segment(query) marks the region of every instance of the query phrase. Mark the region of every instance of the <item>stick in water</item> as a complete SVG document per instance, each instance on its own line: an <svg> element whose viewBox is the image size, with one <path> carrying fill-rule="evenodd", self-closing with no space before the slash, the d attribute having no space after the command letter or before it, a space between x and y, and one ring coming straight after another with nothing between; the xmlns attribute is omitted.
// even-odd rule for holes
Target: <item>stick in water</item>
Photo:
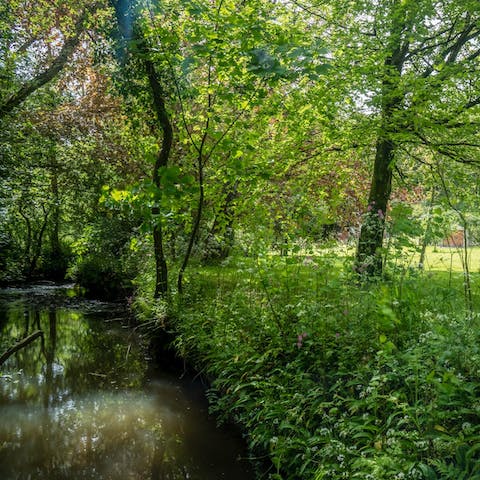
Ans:
<svg viewBox="0 0 480 480"><path fill-rule="evenodd" d="M25 338L21 340L16 344L10 348L0 356L0 366L12 355L21 349L27 346L37 338L39 337L43 337L44 333L42 330L37 330L30 335Z"/></svg>

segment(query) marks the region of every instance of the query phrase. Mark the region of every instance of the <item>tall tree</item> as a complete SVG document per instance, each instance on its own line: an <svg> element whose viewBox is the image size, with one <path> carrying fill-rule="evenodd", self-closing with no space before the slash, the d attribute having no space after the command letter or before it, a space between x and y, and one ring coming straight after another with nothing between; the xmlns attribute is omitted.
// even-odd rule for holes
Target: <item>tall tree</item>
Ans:
<svg viewBox="0 0 480 480"><path fill-rule="evenodd" d="M231 165L254 161L253 145L244 143L247 137L242 133L250 129L252 136L263 136L264 117L259 121L261 107L283 83L285 87L299 81L308 69L311 74L325 63L312 46L300 41L300 31L304 32L305 24L297 21L295 14L279 2L258 0L240 3L229 0L182 2L174 1L154 3L145 17L150 43L154 48L156 65L163 65L162 69L174 85L175 103L171 114L176 116L179 144L182 151L182 171L192 171L197 181L197 197L191 209L190 222L186 223L188 235L177 279L177 290L182 291L183 280L190 258L202 236L207 205L218 212L217 199L209 198L209 193L215 192L223 198L224 180L215 172L235 169ZM227 179L233 189L242 178Z"/></svg>
<svg viewBox="0 0 480 480"><path fill-rule="evenodd" d="M165 89L161 78L152 59L151 50L142 28L140 7L136 3L125 0L111 0L110 2L115 11L115 15L119 29L124 41L127 53L137 59L143 67L149 86L153 112L157 119L162 135L160 147L153 166L152 179L157 195L151 210L153 221L152 231L153 235L156 278L154 294L155 298L161 297L165 298L168 292L168 269L164 249L164 239L160 207L161 199L161 182L160 169L167 168L173 141L173 129L167 109L167 101Z"/></svg>
<svg viewBox="0 0 480 480"><path fill-rule="evenodd" d="M337 2L320 1L311 3L309 9L318 20L318 25L331 40L333 62L342 78L336 77L339 84L331 93L338 96L340 92L346 100L344 109L348 112L360 111L369 115L375 134L372 176L367 210L364 215L357 251L356 266L358 271L369 276L382 273L382 250L385 222L392 191L392 180L401 155L412 153L415 148L428 142L449 151L455 142L452 136L461 136L463 142L471 143L476 133L471 131L471 122L464 113L470 110L470 116L477 112L480 101L480 85L478 81L478 58L480 54L480 4L474 0L370 0L349 2L346 6Z"/></svg>

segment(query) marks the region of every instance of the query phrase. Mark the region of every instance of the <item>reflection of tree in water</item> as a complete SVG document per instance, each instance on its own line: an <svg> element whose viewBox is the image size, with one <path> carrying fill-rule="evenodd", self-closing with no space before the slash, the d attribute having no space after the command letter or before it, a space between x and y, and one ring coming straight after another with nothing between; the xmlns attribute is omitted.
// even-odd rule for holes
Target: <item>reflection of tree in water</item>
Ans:
<svg viewBox="0 0 480 480"><path fill-rule="evenodd" d="M141 349L130 348L120 327L107 330L103 320L94 315L86 317L79 312L50 308L30 308L22 302L16 302L5 310L2 326L2 336L12 342L25 337L40 328L44 333L42 340L16 353L6 364L12 376L9 382L5 376L0 392L0 405L4 405L0 430L0 479L27 478L32 475L39 479L87 478L96 479L148 479L185 479L183 467L175 467L180 444L180 418L169 409L158 408L152 397L130 393L124 388L138 387L144 378L145 364ZM84 393L99 390L98 394L90 397Z"/></svg>
<svg viewBox="0 0 480 480"><path fill-rule="evenodd" d="M2 330L2 338L9 338L10 343L25 337L34 330L39 329L44 330L44 339L31 344L11 357L6 366L11 371L22 370L24 374L18 378L15 384L8 385L8 395L20 401L32 400L40 397L44 399L45 406L56 401L64 401L66 397L79 394L93 388L104 388L113 389L139 387L141 383L146 369L143 354L139 348L129 348L129 343L125 339L126 335L120 326L106 330L103 320L93 316L86 318L81 312L50 308L41 310L33 308L28 309L22 304L16 303L7 311L8 319Z"/></svg>
<svg viewBox="0 0 480 480"><path fill-rule="evenodd" d="M48 313L48 343L42 338L43 343L42 347L45 360L45 364L44 368L45 374L45 382L43 394L44 398L43 403L45 408L48 408L56 390L54 383L54 363L57 339L57 321L56 310L50 309Z"/></svg>
<svg viewBox="0 0 480 480"><path fill-rule="evenodd" d="M105 316L49 307L29 308L22 302L14 302L8 308L0 332L11 344L39 328L44 331L44 343L36 341L10 358L3 366L0 380L0 479L74 480L186 480L245 479L244 470L223 465L215 471L212 465L228 458L233 465L236 454L224 448L230 440L212 435L213 426L201 419L200 409L186 397L180 385L166 380L157 380L143 387L146 365L143 352L116 322L105 322Z"/></svg>
<svg viewBox="0 0 480 480"><path fill-rule="evenodd" d="M188 452L183 450L184 445L182 441L184 434L181 421L179 417L174 419L174 424L168 425L169 420L171 423L173 419L167 420L167 426L156 425L156 440L151 465L151 480L184 480L192 477L187 473L189 469L184 459L188 458Z"/></svg>
<svg viewBox="0 0 480 480"><path fill-rule="evenodd" d="M98 388L118 389L123 388L137 388L141 386L146 368L144 356L139 348L129 348L130 342L136 343L134 338L127 339L124 331L117 324L106 330L102 319L95 316L89 316L85 320L88 326L88 334L76 339L76 348L73 361L66 365L65 376L74 393L78 393L93 387Z"/></svg>
<svg viewBox="0 0 480 480"><path fill-rule="evenodd" d="M122 479L183 480L189 467L184 464L186 452L181 448L182 420L178 414L167 409L161 409L153 397L127 393L112 393L94 396L51 409L31 409L26 414L25 409L12 406L9 410L8 418L0 427L0 444L9 439L0 451L0 478L7 480L11 478L27 478L28 473L35 472L34 479Z"/></svg>

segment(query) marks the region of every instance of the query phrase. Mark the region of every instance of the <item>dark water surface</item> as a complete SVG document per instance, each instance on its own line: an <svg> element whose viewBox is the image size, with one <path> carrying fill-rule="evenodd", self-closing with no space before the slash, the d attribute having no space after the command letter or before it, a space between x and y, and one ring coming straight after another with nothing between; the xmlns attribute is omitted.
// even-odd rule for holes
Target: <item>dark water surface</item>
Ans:
<svg viewBox="0 0 480 480"><path fill-rule="evenodd" d="M217 429L214 420L208 418L206 404L201 390L189 380L182 381L166 374L151 373L144 348L136 335L124 325L125 314L117 305L74 299L69 288L52 285L39 285L31 287L0 290L0 353L38 328L45 332L44 342L39 338L11 357L0 369L0 480L108 479L197 480L248 480L254 477L247 463L238 459L245 455L241 440L232 433Z"/></svg>

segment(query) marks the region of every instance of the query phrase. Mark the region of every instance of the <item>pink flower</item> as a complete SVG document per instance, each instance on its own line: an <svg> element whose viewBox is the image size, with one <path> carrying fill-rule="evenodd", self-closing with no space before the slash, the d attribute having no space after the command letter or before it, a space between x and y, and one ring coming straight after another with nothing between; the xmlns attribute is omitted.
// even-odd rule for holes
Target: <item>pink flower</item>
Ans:
<svg viewBox="0 0 480 480"><path fill-rule="evenodd" d="M303 345L303 341L308 335L305 331L297 336L297 342L296 344L298 348L301 348Z"/></svg>
<svg viewBox="0 0 480 480"><path fill-rule="evenodd" d="M379 218L382 219L384 218L384 214L382 210L380 208L377 213L378 213Z"/></svg>

